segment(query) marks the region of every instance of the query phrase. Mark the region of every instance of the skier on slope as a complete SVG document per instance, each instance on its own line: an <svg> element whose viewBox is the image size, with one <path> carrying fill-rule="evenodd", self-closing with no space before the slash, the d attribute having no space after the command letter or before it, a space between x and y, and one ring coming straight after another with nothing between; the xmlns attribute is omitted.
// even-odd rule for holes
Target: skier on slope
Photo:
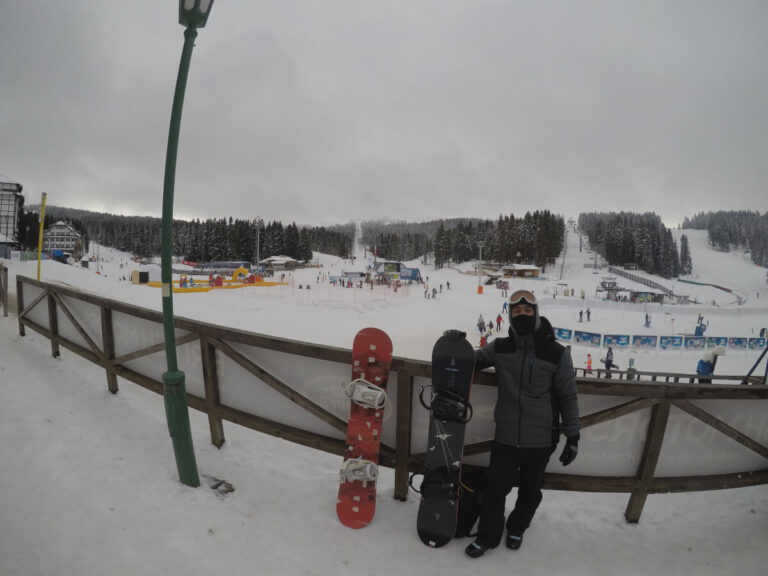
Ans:
<svg viewBox="0 0 768 576"><path fill-rule="evenodd" d="M500 543L506 526L507 531L506 546L514 550L521 546L523 534L528 527L542 499L541 489L545 470L559 439L559 425L561 416L567 441L559 460L566 467L576 458L579 438L579 418L576 385L570 351L555 341L554 330L547 319L539 316L536 298L530 291L518 290L510 296L509 337L497 339L475 352L475 369L480 370L494 365L498 389L498 397L494 413L496 428L478 527L477 539L464 550L472 558L480 557ZM517 480L519 484L517 499L513 510L505 522L505 500Z"/></svg>
<svg viewBox="0 0 768 576"><path fill-rule="evenodd" d="M486 327L486 323L481 313L477 321L477 327L481 335L481 336L485 333Z"/></svg>

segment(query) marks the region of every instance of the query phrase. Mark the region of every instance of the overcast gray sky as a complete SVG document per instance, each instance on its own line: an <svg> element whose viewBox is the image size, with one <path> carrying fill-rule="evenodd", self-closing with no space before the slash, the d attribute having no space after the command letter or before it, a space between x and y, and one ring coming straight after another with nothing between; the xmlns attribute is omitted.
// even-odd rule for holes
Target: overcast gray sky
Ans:
<svg viewBox="0 0 768 576"><path fill-rule="evenodd" d="M236 216L324 224L375 217L409 220L461 216L487 217L544 208L573 218L583 211L656 211L669 226L700 211L735 209L768 210L768 2L761 0L561 0L215 0L207 27L200 30L192 60L181 129L174 214L183 218ZM117 213L160 216L170 109L183 41L176 0L0 0L0 171L23 185L27 203L37 203L43 190L52 204Z"/></svg>

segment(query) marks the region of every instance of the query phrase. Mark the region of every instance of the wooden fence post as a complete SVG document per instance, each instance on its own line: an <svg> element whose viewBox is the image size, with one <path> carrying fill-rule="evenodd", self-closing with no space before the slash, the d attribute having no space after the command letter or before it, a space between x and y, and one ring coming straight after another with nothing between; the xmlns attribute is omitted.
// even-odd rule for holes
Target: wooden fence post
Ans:
<svg viewBox="0 0 768 576"><path fill-rule="evenodd" d="M664 437L670 409L670 401L664 397L653 408L648 427L647 435L636 479L636 485L631 494L625 513L625 518L628 523L638 523L653 479Z"/></svg>
<svg viewBox="0 0 768 576"><path fill-rule="evenodd" d="M58 331L57 308L56 301L51 291L49 289L47 297L48 303L49 327L51 338L51 348L53 357L60 357L59 333Z"/></svg>
<svg viewBox="0 0 768 576"><path fill-rule="evenodd" d="M0 304L3 307L4 317L8 317L8 296L9 292L8 279L8 269L4 266L0 264Z"/></svg>
<svg viewBox="0 0 768 576"><path fill-rule="evenodd" d="M23 283L17 276L16 286L17 284L17 312L19 327L19 332L20 336L25 337L25 327L22 321L22 314L24 310Z"/></svg>
<svg viewBox="0 0 768 576"><path fill-rule="evenodd" d="M112 309L102 306L101 311L102 347L104 355L107 380L109 390L112 394L116 394L118 390L117 376L112 367L111 361L115 358L115 354Z"/></svg>
<svg viewBox="0 0 768 576"><path fill-rule="evenodd" d="M222 418L216 415L217 409L220 405L220 397L216 358L216 349L209 341L205 331L200 336L201 355L203 368L203 374L206 404L212 443L218 448L221 448L225 441Z"/></svg>
<svg viewBox="0 0 768 576"><path fill-rule="evenodd" d="M408 486L408 467L410 458L413 384L413 376L404 372L401 368L398 372L396 408L397 413L396 428L395 488L393 497L404 502L407 498Z"/></svg>

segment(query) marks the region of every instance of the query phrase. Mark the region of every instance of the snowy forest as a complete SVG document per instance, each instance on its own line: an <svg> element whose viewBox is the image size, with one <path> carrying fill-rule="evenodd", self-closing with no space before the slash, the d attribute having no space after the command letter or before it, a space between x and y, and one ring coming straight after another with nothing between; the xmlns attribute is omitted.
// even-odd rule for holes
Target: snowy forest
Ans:
<svg viewBox="0 0 768 576"><path fill-rule="evenodd" d="M543 268L554 263L563 248L565 225L563 217L544 211L528 212L520 219L511 214L494 220L474 218L443 219L417 223L372 221L363 221L361 243L376 251L380 258L399 261L434 258L434 265L439 268L451 262L460 263L479 258L479 243L483 243L482 258L500 265L513 262L534 264ZM692 273L692 263L686 235L681 235L679 247L659 216L654 213L580 213L578 220L579 229L593 249L612 265L632 264L649 273L671 278ZM144 257L160 254L161 218L141 216L126 216L50 206L46 209L45 228L60 220L69 222L83 237L82 250L87 253L90 240ZM174 220L174 255L193 261L228 260L256 261L257 220L230 219ZM286 225L279 221L267 222L258 220L259 260L275 255L285 255L301 260L311 260L313 250L346 258L352 253L355 233L355 223L318 227L301 227L293 223ZM768 214L749 211L699 213L684 220L682 228L706 229L713 249L723 251L742 246L756 265L768 266ZM28 250L37 249L39 207L22 208L18 226L22 247Z"/></svg>
<svg viewBox="0 0 768 576"><path fill-rule="evenodd" d="M392 260L411 260L433 253L435 266L439 268L450 262L460 263L479 258L478 242L483 244L482 254L484 260L502 264L514 262L531 263L544 268L553 263L562 251L565 227L564 218L545 211L527 212L523 218L517 218L513 215L499 216L498 221L466 218L430 221L425 223L387 223L371 221L362 223L363 244L376 248L378 256Z"/></svg>
<svg viewBox="0 0 768 576"><path fill-rule="evenodd" d="M751 260L758 265L768 267L768 212L761 216L759 212L745 211L717 211L719 212L700 213L691 218L686 218L683 222L683 228L707 230L710 244L714 250L727 252L733 247L742 247L750 252Z"/></svg>
<svg viewBox="0 0 768 576"><path fill-rule="evenodd" d="M189 261L234 260L256 261L256 238L259 242L259 260L275 255L285 255L300 260L312 260L312 250L343 257L351 255L354 238L354 224L326 227L300 227L293 223L285 226L279 221L258 223L254 220L230 219L214 219L187 221L175 220L173 254ZM158 256L161 250L161 218L141 216L126 216L50 206L46 209L45 228L59 220L67 220L83 237L83 249L87 252L89 240L143 257ZM37 248L37 213L24 211L20 220L21 237L29 236L26 248ZM32 235L24 233L28 224Z"/></svg>
<svg viewBox="0 0 768 576"><path fill-rule="evenodd" d="M681 245L679 250L670 230L665 227L659 216L654 213L635 214L622 212L618 213L581 213L578 220L579 229L588 239L590 248L599 254L611 265L635 264L638 269L667 278L671 278L692 273L692 263L687 236L681 235Z"/></svg>

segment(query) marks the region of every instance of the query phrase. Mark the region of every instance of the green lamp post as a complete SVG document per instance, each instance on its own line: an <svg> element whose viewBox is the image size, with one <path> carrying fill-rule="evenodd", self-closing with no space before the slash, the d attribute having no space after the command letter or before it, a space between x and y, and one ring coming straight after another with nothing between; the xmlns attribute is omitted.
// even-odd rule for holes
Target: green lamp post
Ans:
<svg viewBox="0 0 768 576"><path fill-rule="evenodd" d="M198 28L205 26L213 0L179 0L179 22L185 27L183 48L173 101L166 158L164 186L163 192L161 270L163 319L166 353L167 371L162 375L165 406L169 432L173 442L174 451L180 482L195 487L200 485L190 427L185 384L185 373L178 369L173 315L172 288L173 202L178 143L184 96L192 52Z"/></svg>

